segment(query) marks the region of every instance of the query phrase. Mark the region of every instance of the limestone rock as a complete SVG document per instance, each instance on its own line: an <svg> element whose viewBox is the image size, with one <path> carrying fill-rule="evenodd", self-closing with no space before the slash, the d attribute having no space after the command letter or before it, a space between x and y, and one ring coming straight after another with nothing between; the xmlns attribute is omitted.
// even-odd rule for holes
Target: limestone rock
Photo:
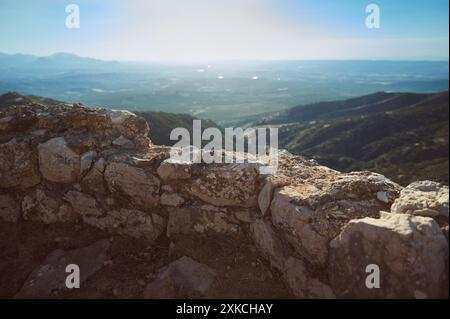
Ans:
<svg viewBox="0 0 450 319"><path fill-rule="evenodd" d="M165 220L157 214L151 214L133 209L122 209L118 210L109 211L103 216L83 216L83 222L90 225L115 233L127 235L137 238L142 237L152 241L159 237L164 230L166 225Z"/></svg>
<svg viewBox="0 0 450 319"><path fill-rule="evenodd" d="M134 143L128 139L121 135L121 136L116 139L111 143L114 145L116 145L121 147L130 149L134 148Z"/></svg>
<svg viewBox="0 0 450 319"><path fill-rule="evenodd" d="M18 187L24 189L37 185L40 181L40 177L39 175L36 156L33 152L31 147L26 143L17 142L14 138L12 140L6 143L0 144L0 188L5 188Z"/></svg>
<svg viewBox="0 0 450 319"><path fill-rule="evenodd" d="M177 180L188 179L191 177L190 170L190 164L184 163L175 162L170 159L165 159L160 165L157 170L157 172L161 179L166 180L164 181L171 180Z"/></svg>
<svg viewBox="0 0 450 319"><path fill-rule="evenodd" d="M124 124L127 120L133 119L136 115L126 110L106 110L106 113L109 117L112 123L116 125Z"/></svg>
<svg viewBox="0 0 450 319"><path fill-rule="evenodd" d="M93 161L97 155L98 154L94 151L89 151L80 155L80 175L83 175L89 168L90 170Z"/></svg>
<svg viewBox="0 0 450 319"><path fill-rule="evenodd" d="M83 189L90 192L97 194L106 194L107 191L105 186L105 182L103 174L106 166L106 162L102 157L96 161L90 171L86 175L83 179L81 183Z"/></svg>
<svg viewBox="0 0 450 319"><path fill-rule="evenodd" d="M270 261L271 265L279 270L284 269L284 265L286 260L291 253L289 247L286 246L276 233L270 224L263 220L259 219L251 225L251 233L254 241L256 245L263 255Z"/></svg>
<svg viewBox="0 0 450 319"><path fill-rule="evenodd" d="M449 187L430 181L419 181L411 184L402 190L399 198L397 198L391 208L392 213L408 214L432 217L441 216L449 218Z"/></svg>
<svg viewBox="0 0 450 319"><path fill-rule="evenodd" d="M96 200L92 196L76 191L70 191L65 194L64 199L69 202L72 206L75 212L81 215L99 216L103 213L97 204Z"/></svg>
<svg viewBox="0 0 450 319"><path fill-rule="evenodd" d="M270 207L273 196L274 190L277 187L283 186L288 184L289 183L285 180L275 179L269 179L271 178L267 179L265 184L260 193L259 192L258 201L259 207L262 214L263 215L265 215L267 211Z"/></svg>
<svg viewBox="0 0 450 319"><path fill-rule="evenodd" d="M419 296L427 298L442 298L448 296L448 243L436 222L430 218L400 214L382 213L381 219L367 218L350 221L339 236L331 242L330 247L329 275L334 292L339 296L344 297L373 298L415 298ZM367 276L366 267L373 264L378 265L380 272L380 288L368 289L366 285Z"/></svg>
<svg viewBox="0 0 450 319"><path fill-rule="evenodd" d="M238 221L245 223L254 223L256 220L256 214L253 210L247 209L238 209L234 214L234 215Z"/></svg>
<svg viewBox="0 0 450 319"><path fill-rule="evenodd" d="M231 164L229 165L221 165L215 166L213 165L205 167L196 175L191 183L186 186L186 191L191 195L209 204L217 206L256 207L257 203L258 189L258 165L248 164Z"/></svg>
<svg viewBox="0 0 450 319"><path fill-rule="evenodd" d="M170 194L171 193L163 193L161 196L160 201L162 205L177 207L181 206L184 202L184 201L183 197L178 194L174 193Z"/></svg>
<svg viewBox="0 0 450 319"><path fill-rule="evenodd" d="M58 137L49 140L45 143L39 144L38 148L39 154L39 164L40 170L44 178L50 181L58 183L70 183L75 181L80 171L80 157L66 145L66 140L62 137Z"/></svg>
<svg viewBox="0 0 450 319"><path fill-rule="evenodd" d="M65 205L62 202L59 198L51 194L43 188L39 188L32 192L31 192L25 196L22 201L22 206L23 216L25 220L37 220L48 224L58 222L72 222L77 219L77 215Z"/></svg>
<svg viewBox="0 0 450 319"><path fill-rule="evenodd" d="M47 256L44 262L33 271L28 277L24 285L15 297L20 299L27 298L48 298L53 297L54 292L60 290L67 290L66 283L66 277L70 274L65 272L67 265L72 264L78 265L80 270L80 285L96 272L101 269L104 263L107 259L107 254L110 244L108 240L101 240L87 247L68 251L64 251L59 249L54 251Z"/></svg>
<svg viewBox="0 0 450 319"><path fill-rule="evenodd" d="M155 280L146 287L144 293L143 298L150 299L187 298L204 298L208 296L214 282L216 275L215 271L206 265L201 264L186 256L184 256L161 269L158 273Z"/></svg>
<svg viewBox="0 0 450 319"><path fill-rule="evenodd" d="M303 183L298 182L294 185L285 186L275 190L270 209L273 225L280 230L283 236L294 248L296 252L315 265L321 267L326 267L329 250L329 241L336 237L349 220L369 216L378 217L380 210L387 209L389 205L400 192L401 187L381 175L368 172L357 172L345 174L327 173L322 170L311 169L312 173L304 173L306 177ZM383 192L388 200L384 201L378 200L378 192ZM321 174L314 178L308 177L317 173Z"/></svg>
<svg viewBox="0 0 450 319"><path fill-rule="evenodd" d="M260 193L258 197L258 202L262 215L265 215L266 212L270 206L272 200L273 194L273 190L274 188L270 182L266 182L265 186L263 188Z"/></svg>
<svg viewBox="0 0 450 319"><path fill-rule="evenodd" d="M382 202L387 204L388 202L389 204L389 197L387 192L383 191L379 191L378 193L377 191L377 199Z"/></svg>
<svg viewBox="0 0 450 319"><path fill-rule="evenodd" d="M159 200L158 191L159 193L160 181L156 176L150 174L142 168L136 167L124 162L114 162L107 165L104 175L105 179L108 184L110 191L119 191L129 196L131 200L142 206L154 206L158 204Z"/></svg>
<svg viewBox="0 0 450 319"><path fill-rule="evenodd" d="M0 116L5 114L0 125L3 135L14 137L15 136L28 134L31 139L32 143L40 143L49 138L62 134L72 150L79 154L95 149L100 152L106 148L110 148L114 140L121 136L131 141L133 145L133 150L144 151L148 150L150 142L148 135L149 129L145 120L128 111L118 111L87 108L80 104L58 104L50 106L33 103L29 101L20 105L13 105L4 107Z"/></svg>
<svg viewBox="0 0 450 319"><path fill-rule="evenodd" d="M359 198L372 199L376 199L381 195L378 193L382 192L385 198L384 202L392 204L399 195L402 188L397 184L391 181L384 176L383 175L370 172L353 172L339 175L337 180L324 189L327 196L337 199Z"/></svg>
<svg viewBox="0 0 450 319"><path fill-rule="evenodd" d="M225 210L207 206L206 205L201 207L179 208L170 208L167 229L167 235L170 237L179 234L205 233L209 232L233 234L237 233L239 231L239 227L235 224L230 222L230 220Z"/></svg>
<svg viewBox="0 0 450 319"><path fill-rule="evenodd" d="M7 222L17 222L20 216L20 208L16 201L11 195L5 194L0 194L0 219L2 219Z"/></svg>
<svg viewBox="0 0 450 319"><path fill-rule="evenodd" d="M297 188L284 187L276 192L271 207L273 224L278 228L282 230L285 237L294 247L296 251L312 262L322 266L326 264L328 256L328 237L324 235L314 228L314 224L310 223L313 221L314 211L307 206L301 206L291 202L295 198L293 193L298 192Z"/></svg>
<svg viewBox="0 0 450 319"><path fill-rule="evenodd" d="M283 271L285 281L292 290L294 294L297 298L329 299L335 299L336 297L331 288L310 274L307 270L305 266L304 262L299 259L290 256L286 262L285 267Z"/></svg>
<svg viewBox="0 0 450 319"><path fill-rule="evenodd" d="M114 144L121 147L131 149L135 148L139 150L147 150L149 147L150 141L148 137L149 128L147 122L141 117L136 116L135 114L125 110L106 110L106 114L113 124L113 128L117 130L121 135L116 139Z"/></svg>

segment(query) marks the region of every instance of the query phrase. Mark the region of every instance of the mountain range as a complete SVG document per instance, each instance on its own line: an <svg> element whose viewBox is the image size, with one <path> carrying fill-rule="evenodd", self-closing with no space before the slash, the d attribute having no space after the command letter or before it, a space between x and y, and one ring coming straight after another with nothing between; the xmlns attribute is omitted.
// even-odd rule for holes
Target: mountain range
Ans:
<svg viewBox="0 0 450 319"><path fill-rule="evenodd" d="M60 52L47 56L38 56L27 54L6 54L0 52L0 67L11 69L34 69L57 69L61 71L72 70L97 68L110 67L118 64L118 62L101 60L87 57L82 57L70 53Z"/></svg>

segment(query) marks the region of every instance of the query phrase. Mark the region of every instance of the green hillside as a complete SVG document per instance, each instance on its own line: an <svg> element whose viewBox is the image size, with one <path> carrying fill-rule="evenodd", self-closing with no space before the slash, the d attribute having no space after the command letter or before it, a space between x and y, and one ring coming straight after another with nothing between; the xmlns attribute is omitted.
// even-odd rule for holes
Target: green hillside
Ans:
<svg viewBox="0 0 450 319"><path fill-rule="evenodd" d="M449 154L449 115L448 92L433 94L379 93L345 101L329 102L296 107L285 112L266 117L258 124L270 124L279 126L280 146L295 154L300 154L314 158L320 163L342 171L361 170L367 169L381 173L402 184L407 184L418 179L429 179L448 184L449 178L448 160Z"/></svg>
<svg viewBox="0 0 450 319"><path fill-rule="evenodd" d="M161 112L135 112L136 114L145 118L150 128L150 132L149 134L150 138L154 144L165 145L173 145L178 141L170 141L170 135L171 131L175 128L180 127L188 129L192 138L192 130L193 120L199 119L187 114L177 114ZM215 127L220 128L215 122L208 120L202 120L202 132L204 128Z"/></svg>

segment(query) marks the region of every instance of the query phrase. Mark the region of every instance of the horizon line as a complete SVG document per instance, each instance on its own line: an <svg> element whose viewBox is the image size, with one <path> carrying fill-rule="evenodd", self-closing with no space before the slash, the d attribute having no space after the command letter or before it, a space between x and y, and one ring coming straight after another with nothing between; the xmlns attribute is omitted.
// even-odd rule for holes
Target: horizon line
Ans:
<svg viewBox="0 0 450 319"><path fill-rule="evenodd" d="M32 57L42 58L54 56L60 54L72 55L81 58L92 59L107 62L132 63L142 63L187 64L193 64L213 62L237 62L250 61L267 62L312 61L327 61L334 62L332 61L340 62L349 61L362 62L366 61L381 62L449 62L450 57L396 57L374 58L366 57L368 58L322 58L318 59L310 58L238 58L216 59L213 58L207 59L184 60L176 59L106 59L98 57L88 56L66 51L59 51L45 55L39 55L37 54L20 52L10 53L0 50L0 54L13 56L17 55L34 56Z"/></svg>

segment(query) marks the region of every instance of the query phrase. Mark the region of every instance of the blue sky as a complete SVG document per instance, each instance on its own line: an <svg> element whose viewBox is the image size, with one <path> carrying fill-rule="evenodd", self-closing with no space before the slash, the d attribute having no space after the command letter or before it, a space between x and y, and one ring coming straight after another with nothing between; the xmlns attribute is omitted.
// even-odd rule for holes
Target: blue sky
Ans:
<svg viewBox="0 0 450 319"><path fill-rule="evenodd" d="M124 60L192 60L255 59L448 59L449 36L448 31L448 1L440 0L264 0L97 0L0 0L0 52L46 55L56 52L68 52L105 59ZM65 24L66 15L65 6L71 3L78 4L81 12L81 29L66 29ZM380 6L381 29L368 29L365 25L366 13L365 8L370 2Z"/></svg>

